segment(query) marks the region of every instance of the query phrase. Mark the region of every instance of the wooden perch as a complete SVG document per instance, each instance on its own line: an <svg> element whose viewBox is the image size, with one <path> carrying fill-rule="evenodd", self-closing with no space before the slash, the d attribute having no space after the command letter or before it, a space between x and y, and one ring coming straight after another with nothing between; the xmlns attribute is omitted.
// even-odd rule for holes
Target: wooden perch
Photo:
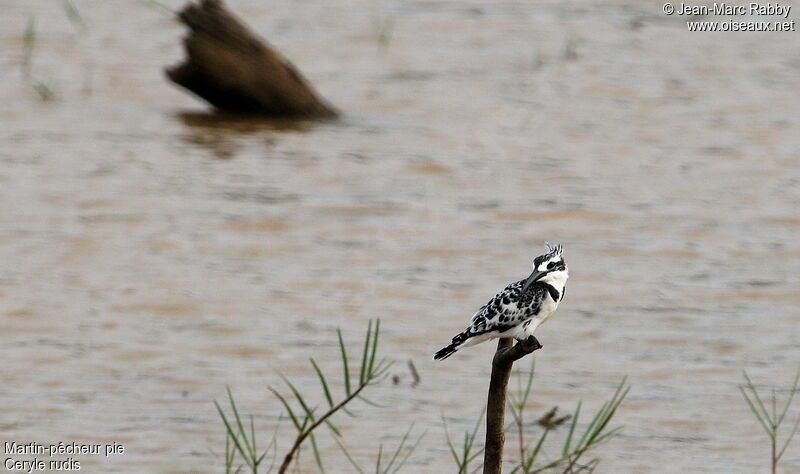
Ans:
<svg viewBox="0 0 800 474"><path fill-rule="evenodd" d="M331 118L337 116L337 111L315 92L310 84L290 62L251 31L223 5L222 0L201 0L197 3L190 3L179 14L179 18L190 30L184 41L187 56L183 63L166 69L166 74L171 81L187 89L208 102L219 110L279 117L316 118Z"/></svg>
<svg viewBox="0 0 800 474"><path fill-rule="evenodd" d="M486 421L486 431L483 470L484 474L501 474L505 433L505 424L504 419L506 404L507 387L514 362L527 355L543 347L534 336L529 336L525 341L521 341L512 346L513 338L505 338L499 339L497 349L493 359L487 406Z"/></svg>

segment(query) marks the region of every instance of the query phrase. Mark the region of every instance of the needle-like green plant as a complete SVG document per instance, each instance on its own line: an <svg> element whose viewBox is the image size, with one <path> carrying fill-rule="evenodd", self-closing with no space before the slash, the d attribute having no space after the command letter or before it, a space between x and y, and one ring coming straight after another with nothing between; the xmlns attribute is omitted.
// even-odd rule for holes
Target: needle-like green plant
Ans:
<svg viewBox="0 0 800 474"><path fill-rule="evenodd" d="M252 473L257 473L267 454L271 452L270 465L267 472L271 471L275 463L277 446L276 439L277 429L279 428L281 419L279 419L268 446L262 452L258 449L253 416L250 417L249 430L245 427L229 387L227 391L232 417L228 418L218 402L214 403L221 417L226 429L225 464L225 473L230 474L240 471L243 466L239 465L234 469L237 453Z"/></svg>
<svg viewBox="0 0 800 474"><path fill-rule="evenodd" d="M464 433L464 438L458 450L450 437L445 418L442 416L444 427L446 440L452 456L458 468L458 474L470 474L469 466L472 461L483 453L484 449L482 448L479 449L474 445L477 434L485 413L485 406L480 414L472 431Z"/></svg>
<svg viewBox="0 0 800 474"><path fill-rule="evenodd" d="M625 379L618 385L611 399L603 404L579 437L577 431L582 405L579 401L574 413L557 417L557 406L550 410L535 423L543 429L537 439L529 444L525 439L525 431L524 410L530 396L535 372L535 362L533 361L526 375L517 372L518 389L517 393L509 392L510 406L514 424L517 428L519 445L519 464L510 472L529 474L558 469L565 474L593 470L600 460L594 459L585 464L578 463L584 455L604 441L618 434L623 427L609 429L609 424L630 389ZM559 457L551 461L537 464L549 434L571 419Z"/></svg>
<svg viewBox="0 0 800 474"><path fill-rule="evenodd" d="M414 451L425 434L424 432L418 437L414 444L407 447L406 445L409 440L411 432L415 424L412 424L402 438L400 443L387 463L384 462L384 457L383 444L379 445L378 453L374 470L375 474L393 474L399 472L410 456ZM339 439L334 438L338 445L356 471L360 474L365 474L365 470L358 463L349 452L345 446ZM401 455L406 446L405 454Z"/></svg>
<svg viewBox="0 0 800 474"><path fill-rule="evenodd" d="M603 441L615 436L621 432L622 427L607 429L610 422L629 391L631 386L627 384L627 378L623 378L610 400L606 401L598 411L575 444L572 444L580 413L581 401L577 405L562 451L562 457L558 460L552 462L533 472L539 472L557 465L567 464L564 473L572 473L584 469L593 470L598 461L593 459L588 465L579 466L578 461L585 453L599 445Z"/></svg>
<svg viewBox="0 0 800 474"><path fill-rule="evenodd" d="M391 363L384 358L376 360L380 330L380 321L376 320L373 330L373 322L369 322L363 348L357 383L352 379L347 351L341 332L337 328L337 335L342 363L344 390L344 398L335 402L327 379L315 360L309 359L319 379L328 407L324 413L317 415L294 385L283 374L281 377L289 388L301 410L293 409L291 403L273 387L269 387L270 391L279 399L297 431L297 437L278 470L279 474L286 472L305 439L310 439L315 460L320 471L325 472L314 433L315 429L324 424L338 437L342 434L329 418L339 410L346 411L346 405L357 399L374 406L378 406L362 395L362 391L371 385L380 382L387 374Z"/></svg>
<svg viewBox="0 0 800 474"><path fill-rule="evenodd" d="M522 471L524 473L530 472L538 456L549 433L570 419L572 415L556 416L558 407L554 407L538 420L537 424L544 429L534 445L528 445L525 439L525 407L529 398L535 373L535 359L532 359L527 376L523 377L522 372L517 372L517 392L509 392L509 405L517 429L520 463L512 472ZM523 378L526 379L523 387Z"/></svg>
<svg viewBox="0 0 800 474"><path fill-rule="evenodd" d="M739 387L741 392L751 411L763 428L770 439L771 451L771 470L773 474L777 473L778 464L790 443L800 427L800 415L794 424L781 448L778 450L778 437L780 429L797 392L800 388L800 368L795 377L787 399L779 411L775 387L772 388L770 408L766 407L764 401L758 392L755 385L746 372L742 372L746 383Z"/></svg>
<svg viewBox="0 0 800 474"><path fill-rule="evenodd" d="M319 380L323 407L314 406L288 378L279 373L290 394L283 394L271 385L269 389L282 405L285 417L289 419L296 432L296 436L290 449L283 457L277 472L281 474L285 473L297 456L302 445L309 440L315 462L320 472L326 472L316 438L316 429L325 424L333 434L334 439L350 462L360 472L364 472L343 445L341 431L332 421L332 416L340 411L353 415L347 408L349 404L357 399L371 406L381 406L362 395L367 387L378 383L385 378L392 363L386 359L377 357L381 321L369 322L360 359L360 367L356 370L351 370L351 362L341 331L337 329L337 336L342 368L342 396L337 399L333 386L315 359L310 357L310 363ZM225 426L227 435L225 457L226 473L236 472L244 467L254 474L259 473L269 460L270 465L266 472L271 472L277 459L277 429L270 442L264 450L258 449L252 418L248 429L242 421L232 395L229 390L230 408L232 415L228 416L217 402L214 402ZM382 474L395 473L403 466L420 441L421 435L413 444L409 444L411 432L410 427L390 458L385 459L382 445L380 446L375 472ZM241 458L243 464L235 466L237 458Z"/></svg>

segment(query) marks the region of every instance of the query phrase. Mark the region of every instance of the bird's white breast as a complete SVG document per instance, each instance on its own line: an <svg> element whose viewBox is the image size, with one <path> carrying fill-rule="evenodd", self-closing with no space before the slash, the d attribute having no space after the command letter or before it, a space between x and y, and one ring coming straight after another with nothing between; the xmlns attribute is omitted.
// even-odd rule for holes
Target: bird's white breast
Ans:
<svg viewBox="0 0 800 474"><path fill-rule="evenodd" d="M540 311L536 318L541 320L543 322L549 318L556 310L558 306L559 302L553 300L549 293L548 294L542 304Z"/></svg>
<svg viewBox="0 0 800 474"><path fill-rule="evenodd" d="M538 314L531 319L531 322L525 330L526 335L532 335L535 329L551 317L558 307L559 301L554 301L548 293L543 300Z"/></svg>

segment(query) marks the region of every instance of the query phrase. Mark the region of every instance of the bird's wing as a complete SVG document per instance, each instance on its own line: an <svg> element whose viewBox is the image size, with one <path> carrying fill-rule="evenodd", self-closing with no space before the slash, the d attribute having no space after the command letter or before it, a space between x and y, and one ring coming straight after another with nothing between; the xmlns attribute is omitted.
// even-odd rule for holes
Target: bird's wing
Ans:
<svg viewBox="0 0 800 474"><path fill-rule="evenodd" d="M525 310L521 309L519 305L521 298L522 287L525 280L521 280L510 284L497 294L485 305L478 310L472 318L469 330L470 336L474 336L494 331L502 332L523 322L528 316ZM527 307L527 304L523 304L522 307Z"/></svg>

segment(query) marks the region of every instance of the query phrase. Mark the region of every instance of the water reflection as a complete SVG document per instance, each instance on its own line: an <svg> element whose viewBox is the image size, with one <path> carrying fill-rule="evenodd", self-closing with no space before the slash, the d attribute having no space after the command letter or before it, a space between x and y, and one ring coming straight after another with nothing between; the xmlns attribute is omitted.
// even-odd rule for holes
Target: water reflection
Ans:
<svg viewBox="0 0 800 474"><path fill-rule="evenodd" d="M212 111L186 111L178 113L176 117L184 126L188 133L181 135L184 142L193 145L198 145L209 150L216 158L225 160L233 158L238 150L246 143L258 140L262 142L266 149L271 148L282 133L308 133L324 123L319 121L279 118L269 118L210 110Z"/></svg>

